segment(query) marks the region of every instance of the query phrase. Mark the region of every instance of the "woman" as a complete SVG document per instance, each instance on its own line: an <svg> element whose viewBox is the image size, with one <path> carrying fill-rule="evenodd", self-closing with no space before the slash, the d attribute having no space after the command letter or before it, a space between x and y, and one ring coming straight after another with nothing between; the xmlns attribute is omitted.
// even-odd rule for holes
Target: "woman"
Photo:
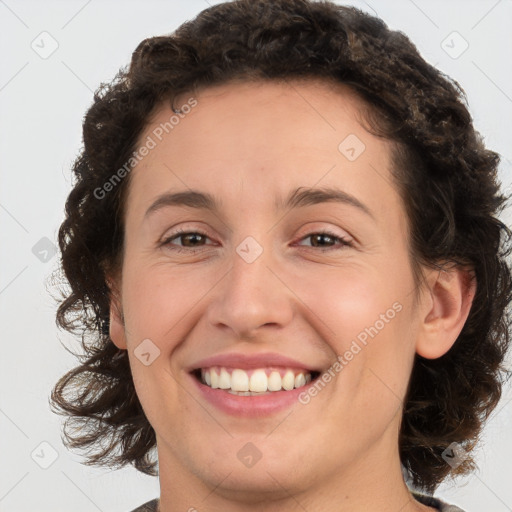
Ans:
<svg viewBox="0 0 512 512"><path fill-rule="evenodd" d="M303 0L238 0L208 8L171 35L146 39L135 49L130 67L97 93L84 121L84 150L73 166L77 181L69 197L59 235L63 269L72 289L57 311L59 324L70 330L86 326L84 361L58 381L51 398L57 411L69 416L66 435L70 447L89 449L88 463L117 467L130 463L146 474L159 474L161 495L137 511L369 511L461 510L431 496L443 479L473 470L471 454L484 422L499 400L510 333L506 310L511 298L510 230L496 218L505 202L496 180L499 155L485 147L462 100L461 88L423 60L412 43L402 34L354 8Z"/></svg>

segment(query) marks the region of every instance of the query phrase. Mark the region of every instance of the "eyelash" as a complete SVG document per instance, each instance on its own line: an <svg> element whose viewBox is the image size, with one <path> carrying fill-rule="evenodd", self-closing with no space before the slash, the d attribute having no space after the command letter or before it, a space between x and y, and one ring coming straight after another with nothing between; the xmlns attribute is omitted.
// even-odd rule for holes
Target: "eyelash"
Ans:
<svg viewBox="0 0 512 512"><path fill-rule="evenodd" d="M182 228L163 240L160 244L161 247L166 246L171 250L179 253L186 252L194 254L202 249L186 248L182 248L178 246L171 246L170 242L185 235L198 235L209 238L207 234L201 231L187 231ZM344 247L353 247L352 241L337 236L333 233L326 230L312 232L300 239L301 240L317 235L322 235L327 236L341 243L341 246L338 250ZM319 247L310 247L310 249L316 249L322 252L328 252L337 248L333 247L325 248Z"/></svg>

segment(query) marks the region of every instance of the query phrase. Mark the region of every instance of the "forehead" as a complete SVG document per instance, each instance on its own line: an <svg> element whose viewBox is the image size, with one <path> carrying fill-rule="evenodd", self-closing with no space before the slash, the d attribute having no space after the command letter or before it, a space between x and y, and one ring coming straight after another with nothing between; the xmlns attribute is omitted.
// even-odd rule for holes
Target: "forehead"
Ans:
<svg viewBox="0 0 512 512"><path fill-rule="evenodd" d="M369 134L361 124L366 104L346 85L323 81L309 80L278 82L269 81L251 82L235 82L202 89L194 94L181 94L174 102L175 107L194 105L190 108L182 108L183 113L177 117L168 104L159 106L152 114L144 131L139 138L139 144L145 144L151 139L153 147L132 171L129 197L130 209L142 207L151 198L167 189L208 188L216 196L232 200L243 206L248 200L263 207L262 199L267 197L271 208L288 195L291 188L335 185L352 194L372 195L372 190L397 196L391 181L390 167L391 147L390 142Z"/></svg>

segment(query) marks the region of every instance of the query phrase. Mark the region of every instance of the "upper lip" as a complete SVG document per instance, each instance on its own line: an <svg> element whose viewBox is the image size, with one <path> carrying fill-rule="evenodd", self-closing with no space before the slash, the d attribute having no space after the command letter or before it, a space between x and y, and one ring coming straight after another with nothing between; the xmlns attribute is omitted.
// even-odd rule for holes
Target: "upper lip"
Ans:
<svg viewBox="0 0 512 512"><path fill-rule="evenodd" d="M302 369L311 372L320 370L311 366L281 354L266 352L267 353L253 354L233 353L219 354L199 361L190 367L190 371L217 366L220 367L229 367L243 369L253 369L277 366L298 369Z"/></svg>

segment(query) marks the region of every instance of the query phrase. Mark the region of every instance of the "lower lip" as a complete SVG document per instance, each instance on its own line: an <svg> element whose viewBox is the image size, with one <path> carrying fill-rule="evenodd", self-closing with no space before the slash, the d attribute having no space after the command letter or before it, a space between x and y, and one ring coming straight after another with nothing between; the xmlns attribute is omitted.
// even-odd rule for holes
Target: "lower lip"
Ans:
<svg viewBox="0 0 512 512"><path fill-rule="evenodd" d="M222 411L228 414L236 416L255 417L269 415L280 411L295 404L300 404L299 399L299 395L307 390L312 383L308 385L288 391L277 391L265 395L255 396L242 396L232 394L224 390L214 389L202 383L193 375L189 375L205 399Z"/></svg>

